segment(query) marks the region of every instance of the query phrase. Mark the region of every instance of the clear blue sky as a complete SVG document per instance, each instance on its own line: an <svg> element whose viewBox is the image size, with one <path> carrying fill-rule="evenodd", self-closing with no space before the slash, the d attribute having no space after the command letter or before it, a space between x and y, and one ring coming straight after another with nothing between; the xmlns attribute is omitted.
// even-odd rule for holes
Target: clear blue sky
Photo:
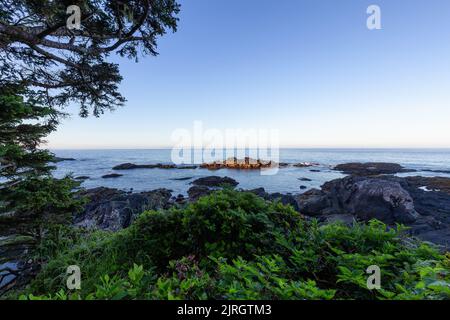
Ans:
<svg viewBox="0 0 450 320"><path fill-rule="evenodd" d="M205 128L248 128L279 129L282 147L450 147L450 1L446 0L231 0L182 0L178 33L165 35L159 42L159 57L143 57L138 64L125 59L116 59L124 77L120 90L128 100L125 107L98 118L79 119L75 105L67 109L73 113L48 140L50 148L140 148L171 147L171 133L178 128L191 129L195 120L203 121ZM369 31L366 26L366 9L371 4L380 5L382 15L382 30Z"/></svg>

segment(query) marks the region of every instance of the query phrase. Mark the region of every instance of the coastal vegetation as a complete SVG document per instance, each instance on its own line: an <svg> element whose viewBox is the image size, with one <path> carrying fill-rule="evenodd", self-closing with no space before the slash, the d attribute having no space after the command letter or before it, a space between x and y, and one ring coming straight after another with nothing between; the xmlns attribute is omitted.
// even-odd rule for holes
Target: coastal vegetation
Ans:
<svg viewBox="0 0 450 320"><path fill-rule="evenodd" d="M130 227L115 233L71 229L67 237L49 240L43 246L57 246L59 250L41 250L50 253L46 258L48 262L24 293L19 296L23 299L398 299L450 299L450 256L442 254L430 245L407 237L402 227L390 228L378 221L348 226L341 223L319 224L316 220L305 218L292 208L275 201L266 201L251 193L226 189L214 193L184 207L142 213ZM79 265L82 275L81 289L73 291L66 290L66 267L74 264ZM366 269L373 264L381 268L381 289L368 290Z"/></svg>

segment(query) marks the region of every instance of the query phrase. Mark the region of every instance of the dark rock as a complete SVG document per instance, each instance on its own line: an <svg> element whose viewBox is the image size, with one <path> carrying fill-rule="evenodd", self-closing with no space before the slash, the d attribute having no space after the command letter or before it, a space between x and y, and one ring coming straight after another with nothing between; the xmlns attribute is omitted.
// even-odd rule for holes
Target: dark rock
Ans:
<svg viewBox="0 0 450 320"><path fill-rule="evenodd" d="M298 178L298 180L306 182L308 182L312 181L312 179L306 178Z"/></svg>
<svg viewBox="0 0 450 320"><path fill-rule="evenodd" d="M247 191L253 193L262 198L267 199L269 198L269 194L266 192L264 188L260 187L261 188L251 189L253 190L249 190Z"/></svg>
<svg viewBox="0 0 450 320"><path fill-rule="evenodd" d="M206 186L193 186L187 191L189 198L189 200L192 202L196 201L200 198L204 196L206 196L212 193L214 190L211 189Z"/></svg>
<svg viewBox="0 0 450 320"><path fill-rule="evenodd" d="M443 250L448 250L450 247L450 228L448 227L442 229L432 230L418 234L417 237L424 241L426 241L439 245L443 247Z"/></svg>
<svg viewBox="0 0 450 320"><path fill-rule="evenodd" d="M102 178L106 179L111 178L117 178L123 176L122 174L114 174L116 173L112 174L103 175Z"/></svg>
<svg viewBox="0 0 450 320"><path fill-rule="evenodd" d="M300 195L296 198L298 205L299 211L303 214L309 216L315 216L331 214L343 214L339 209L334 207L330 197L326 193L321 190L316 189L312 189Z"/></svg>
<svg viewBox="0 0 450 320"><path fill-rule="evenodd" d="M56 163L66 161L76 161L76 159L72 158L67 158L57 157L53 157L53 158L50 162Z"/></svg>
<svg viewBox="0 0 450 320"><path fill-rule="evenodd" d="M200 166L194 165L181 165L176 167L178 169L196 169Z"/></svg>
<svg viewBox="0 0 450 320"><path fill-rule="evenodd" d="M173 202L177 204L184 204L188 201L187 200L184 196L185 195L180 194L176 197L172 197Z"/></svg>
<svg viewBox="0 0 450 320"><path fill-rule="evenodd" d="M250 192L266 200L271 201L280 201L282 204L287 205L291 205L295 210L299 211L299 209L298 204L294 195L288 194L274 193L270 194L266 192L264 188L255 188L257 189L247 190L245 191Z"/></svg>
<svg viewBox="0 0 450 320"><path fill-rule="evenodd" d="M175 178L169 180L178 181L184 181L193 179L193 177L185 177L181 178Z"/></svg>
<svg viewBox="0 0 450 320"><path fill-rule="evenodd" d="M197 186L218 187L230 186L234 187L238 185L239 183L235 180L231 178L227 177L211 176L207 176L209 177L205 177L197 179L190 184L192 184Z"/></svg>
<svg viewBox="0 0 450 320"><path fill-rule="evenodd" d="M124 163L113 167L113 170L124 170L145 169L195 169L199 167L195 165L185 165L165 164L160 163L156 164L141 164L141 165L130 163Z"/></svg>
<svg viewBox="0 0 450 320"><path fill-rule="evenodd" d="M172 169L176 168L176 166L172 164L157 164L139 165L131 163L125 163L123 164L118 165L114 167L113 166L113 170L124 170L143 169L150 169L159 168L168 169Z"/></svg>
<svg viewBox="0 0 450 320"><path fill-rule="evenodd" d="M311 193L312 197L309 198L310 193L306 193L298 198L300 212L306 215L337 214L352 214L360 220L365 221L373 219L377 219L386 223L412 223L417 219L418 214L414 208L414 204L412 199L408 192L397 182L374 178L350 177L335 180L325 183L322 187L322 191Z"/></svg>
<svg viewBox="0 0 450 320"><path fill-rule="evenodd" d="M371 162L366 163L350 163L340 164L334 167L334 170L341 171L345 174L355 175L362 176L366 176L386 174L394 174L404 172L413 172L416 170L406 169L399 164L393 163Z"/></svg>
<svg viewBox="0 0 450 320"><path fill-rule="evenodd" d="M146 210L152 210L165 209L170 206L171 191L166 189L158 189L150 192L134 193L127 193L123 191L115 189L100 187L101 188L90 189L81 193L81 196L85 196L89 201L85 207L83 212L77 215L74 219L76 225L89 228L96 228L106 230L116 231L129 226L136 217Z"/></svg>
<svg viewBox="0 0 450 320"><path fill-rule="evenodd" d="M283 204L286 205L291 205L295 210L299 211L299 207L295 197L293 195L289 194L274 193L269 195L268 200L275 201L279 201Z"/></svg>
<svg viewBox="0 0 450 320"><path fill-rule="evenodd" d="M450 178L442 177L429 177L413 176L409 176L411 177L407 177L403 180L405 180L411 185L417 188L427 187L427 190L434 191L438 191L446 193L450 195Z"/></svg>
<svg viewBox="0 0 450 320"><path fill-rule="evenodd" d="M91 178L88 176L79 176L74 178L76 180L87 180Z"/></svg>
<svg viewBox="0 0 450 320"><path fill-rule="evenodd" d="M421 171L428 172L439 173L450 174L450 170L435 170L425 169Z"/></svg>
<svg viewBox="0 0 450 320"><path fill-rule="evenodd" d="M302 185L301 184L300 189L304 190L308 188L307 186Z"/></svg>
<svg viewBox="0 0 450 320"><path fill-rule="evenodd" d="M317 172L315 173L320 172L322 172L320 170L316 169L312 169L308 171L313 172Z"/></svg>
<svg viewBox="0 0 450 320"><path fill-rule="evenodd" d="M327 182L322 186L322 190L312 189L296 197L299 209L302 214L315 217L324 222L333 221L344 215L351 215L356 221L367 221L373 219L378 219L393 227L397 223L405 224L410 228L409 232L420 239L440 245L445 249L450 249L450 193L448 188L450 184L450 178L436 177L432 178L422 177L399 177L390 175L369 177L351 176ZM441 190L439 191L426 191L421 187L425 187L429 190ZM349 217L345 217L344 221L350 221Z"/></svg>
<svg viewBox="0 0 450 320"><path fill-rule="evenodd" d="M409 192L414 201L415 208L422 216L431 217L437 221L441 222L444 225L450 226L450 178L434 177L426 178L428 177L407 177L403 178L395 177L390 177L389 179L396 181L401 184L403 188ZM420 188L425 187L429 190L441 190L439 191L426 191Z"/></svg>

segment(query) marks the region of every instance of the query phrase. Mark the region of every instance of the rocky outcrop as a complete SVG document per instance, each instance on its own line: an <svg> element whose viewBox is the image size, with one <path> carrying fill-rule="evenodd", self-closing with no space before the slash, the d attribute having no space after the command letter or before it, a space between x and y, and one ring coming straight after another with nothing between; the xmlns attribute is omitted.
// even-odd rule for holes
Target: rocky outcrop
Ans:
<svg viewBox="0 0 450 320"><path fill-rule="evenodd" d="M405 177L404 181L408 182L410 186L421 189L424 191L433 191L446 193L450 195L450 179L443 177L427 177L415 176ZM431 193L430 196L434 196Z"/></svg>
<svg viewBox="0 0 450 320"><path fill-rule="evenodd" d="M206 196L212 193L214 190L206 186L193 186L187 191L189 199L192 202L196 201L200 198L204 196Z"/></svg>
<svg viewBox="0 0 450 320"><path fill-rule="evenodd" d="M450 249L450 193L443 191L429 191L443 189L450 184L450 179L446 178L403 177L388 176L371 176L367 177L355 176L350 176L325 183L321 190L313 189L295 197L300 211L303 215L315 217L324 222L337 220L350 221L350 216L357 221L367 221L376 219L393 226L398 223L408 226L412 234L424 240L438 244Z"/></svg>
<svg viewBox="0 0 450 320"><path fill-rule="evenodd" d="M114 174L111 174L103 175L102 178L105 179L118 178L124 175L120 174L112 173Z"/></svg>
<svg viewBox="0 0 450 320"><path fill-rule="evenodd" d="M78 176L73 179L78 180L87 180L91 178L88 176Z"/></svg>
<svg viewBox="0 0 450 320"><path fill-rule="evenodd" d="M190 184L197 186L216 187L220 187L229 186L234 187L238 185L239 183L235 180L231 178L227 177L211 176L207 176L209 177L203 177L195 180Z"/></svg>
<svg viewBox="0 0 450 320"><path fill-rule="evenodd" d="M434 170L426 169L422 171L426 172L441 173L446 174L450 174L450 170Z"/></svg>
<svg viewBox="0 0 450 320"><path fill-rule="evenodd" d="M239 183L235 180L231 178L227 177L211 176L203 177L195 180L191 183L192 187L188 191L189 201L192 202L196 201L202 197L210 194L214 191L220 189L224 187L236 187Z"/></svg>
<svg viewBox="0 0 450 320"><path fill-rule="evenodd" d="M279 164L273 161L267 161L246 157L243 159L238 159L234 157L227 159L223 161L217 161L210 163L204 163L199 167L206 169L212 170L225 169L234 169L251 170L264 169L275 168L279 166Z"/></svg>
<svg viewBox="0 0 450 320"><path fill-rule="evenodd" d="M282 204L287 205L291 205L294 209L299 210L298 204L295 196L291 194L271 193L266 192L264 188L255 188L257 189L247 190L246 191L253 193L262 198L269 201L280 201Z"/></svg>
<svg viewBox="0 0 450 320"><path fill-rule="evenodd" d="M349 177L332 181L324 184L320 192L306 193L299 197L299 208L302 213L306 215L341 214L351 214L361 220L366 221L372 219L376 219L388 223L409 223L414 222L418 215L414 208L413 200L407 191L397 182L374 178L354 177Z"/></svg>
<svg viewBox="0 0 450 320"><path fill-rule="evenodd" d="M413 172L416 170L407 169L398 164L394 163L372 162L366 163L350 163L340 164L334 167L334 170L340 171L345 174L363 176L368 176L386 174L394 174L404 172Z"/></svg>
<svg viewBox="0 0 450 320"><path fill-rule="evenodd" d="M316 166L320 165L318 163L306 162L302 162L298 163L294 163L293 166L294 167L300 168Z"/></svg>
<svg viewBox="0 0 450 320"><path fill-rule="evenodd" d="M169 180L176 181L185 181L193 179L193 177L184 177L180 178L173 178Z"/></svg>
<svg viewBox="0 0 450 320"><path fill-rule="evenodd" d="M113 167L113 170L123 170L144 169L195 169L199 167L195 165L186 165L164 164L160 163L156 164L141 164L141 165L130 163L124 163Z"/></svg>
<svg viewBox="0 0 450 320"><path fill-rule="evenodd" d="M57 157L53 157L52 161L51 159L50 162L57 163L65 161L76 161L76 159L72 158L67 158Z"/></svg>
<svg viewBox="0 0 450 320"><path fill-rule="evenodd" d="M128 227L135 218L145 210L155 210L168 208L172 205L171 198L171 191L166 189L160 189L148 192L136 193L129 193L115 189L101 187L85 191L80 195L87 197L88 202L83 212L77 215L74 219L76 225L89 228L96 228L106 230L116 231Z"/></svg>

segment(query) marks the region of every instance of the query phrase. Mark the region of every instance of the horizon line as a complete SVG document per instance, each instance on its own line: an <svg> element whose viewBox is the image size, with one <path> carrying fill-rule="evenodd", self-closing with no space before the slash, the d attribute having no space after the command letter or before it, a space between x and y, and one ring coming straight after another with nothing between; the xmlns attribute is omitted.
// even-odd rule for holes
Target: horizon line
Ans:
<svg viewBox="0 0 450 320"><path fill-rule="evenodd" d="M184 149L199 150L210 150L217 149L228 150L232 149L241 150L249 150L260 149L255 147L217 148L184 147L173 148L175 147L48 147L45 149L52 150L169 150L176 149L180 150ZM287 146L285 147L280 147L277 149L314 149L318 150L322 149L335 150L450 150L450 146L448 147L423 147L421 146L413 147L353 147L333 146L335 147L327 146Z"/></svg>

